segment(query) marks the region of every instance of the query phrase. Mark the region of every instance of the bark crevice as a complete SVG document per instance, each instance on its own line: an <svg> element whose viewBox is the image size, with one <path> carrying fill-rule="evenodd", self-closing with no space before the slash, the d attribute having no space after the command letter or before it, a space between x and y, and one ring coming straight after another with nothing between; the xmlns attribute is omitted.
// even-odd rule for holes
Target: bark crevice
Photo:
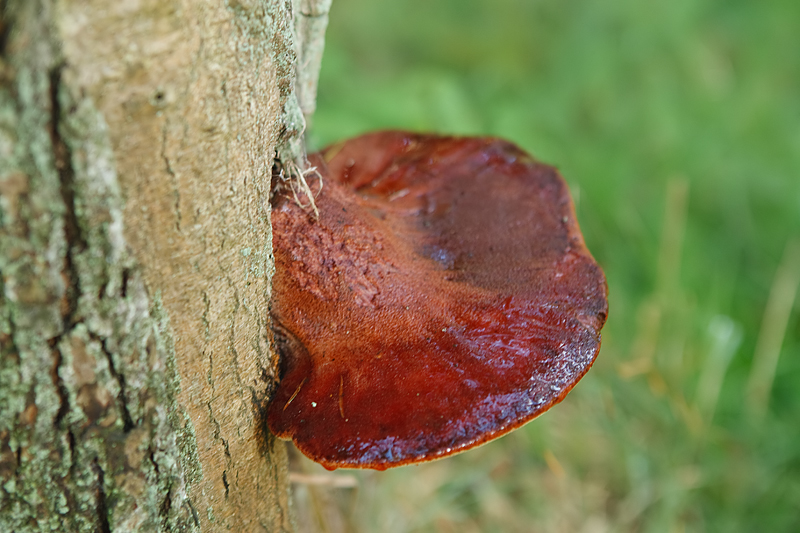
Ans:
<svg viewBox="0 0 800 533"><path fill-rule="evenodd" d="M72 165L72 159L69 146L62 136L61 129L62 108L59 94L61 87L61 79L64 66L60 64L52 68L49 73L50 115L50 134L55 166L59 181L59 192L64 206L63 221L63 228L66 245L63 274L67 282L62 311L64 322L62 336L75 325L81 291L80 281L75 262L75 256L88 248L88 241L82 231L76 211L75 190L75 172Z"/></svg>
<svg viewBox="0 0 800 533"><path fill-rule="evenodd" d="M180 190L178 182L178 177L175 172L167 154L168 129L166 122L162 128L162 135L160 156L163 161L165 169L170 178L172 188L173 204L173 208L175 219L175 229L179 234L181 231L182 216L180 208ZM159 92L158 94L163 94Z"/></svg>
<svg viewBox="0 0 800 533"><path fill-rule="evenodd" d="M96 474L96 483L97 487L96 492L98 528L101 533L111 533L111 528L108 517L109 513L105 488L105 473L96 457L92 464L92 468Z"/></svg>
<svg viewBox="0 0 800 533"><path fill-rule="evenodd" d="M128 388L127 390L125 375L117 370L114 361L114 354L106 347L107 339L102 338L95 333L88 331L89 338L97 343L106 359L111 377L116 381L119 387L119 392L117 396L117 402L123 422L123 431L126 433L130 432L137 424L134 420L128 405Z"/></svg>

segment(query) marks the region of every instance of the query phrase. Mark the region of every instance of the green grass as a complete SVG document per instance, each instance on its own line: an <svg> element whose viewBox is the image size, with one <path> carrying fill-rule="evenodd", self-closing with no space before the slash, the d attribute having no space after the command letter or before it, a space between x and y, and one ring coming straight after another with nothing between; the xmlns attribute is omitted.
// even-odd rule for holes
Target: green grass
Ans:
<svg viewBox="0 0 800 533"><path fill-rule="evenodd" d="M518 431L478 449L431 464L378 473L355 473L358 488L333 490L323 527L367 532L446 531L653 531L800 531L800 314L795 296L800 256L790 244L800 239L800 3L795 0L401 0L394 2L334 0L311 142L318 146L381 127L508 137L541 160L557 165L571 186L586 243L606 272L610 290L610 318L603 332L603 347L595 367L562 404ZM314 495L319 508L321 489L299 486L298 495ZM309 507L297 506L302 519L309 518Z"/></svg>

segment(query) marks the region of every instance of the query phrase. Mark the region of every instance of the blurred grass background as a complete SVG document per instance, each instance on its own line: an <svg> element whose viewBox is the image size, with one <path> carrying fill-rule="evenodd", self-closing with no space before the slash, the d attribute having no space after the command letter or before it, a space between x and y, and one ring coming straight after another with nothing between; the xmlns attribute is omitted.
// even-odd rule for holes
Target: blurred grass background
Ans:
<svg viewBox="0 0 800 533"><path fill-rule="evenodd" d="M570 185L587 245L607 273L611 310L597 364L562 404L519 430L478 449L434 463L379 473L339 471L317 483L295 483L297 514L303 531L416 532L545 532L800 531L800 314L796 296L800 272L800 2L794 0L417 0L334 0L311 139L315 146L381 128L502 136L515 142L541 160L558 166ZM296 476L321 473L299 458L291 464Z"/></svg>

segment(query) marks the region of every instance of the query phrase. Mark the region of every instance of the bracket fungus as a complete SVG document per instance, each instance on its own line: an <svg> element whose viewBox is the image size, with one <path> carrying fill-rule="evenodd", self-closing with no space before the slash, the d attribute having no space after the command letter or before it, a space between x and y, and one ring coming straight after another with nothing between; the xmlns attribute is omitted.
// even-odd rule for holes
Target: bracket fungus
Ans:
<svg viewBox="0 0 800 533"><path fill-rule="evenodd" d="M280 357L280 382L268 410L268 426L277 437L292 439L303 453L329 469L341 467L380 469L435 459L462 451L509 432L561 401L595 361L607 312L607 290L604 275L584 245L567 186L554 168L541 164L510 143L494 138L463 138L380 131L334 145L310 158L326 182L316 201L320 218L315 219L287 195L273 197L272 223L276 266L271 310Z"/></svg>

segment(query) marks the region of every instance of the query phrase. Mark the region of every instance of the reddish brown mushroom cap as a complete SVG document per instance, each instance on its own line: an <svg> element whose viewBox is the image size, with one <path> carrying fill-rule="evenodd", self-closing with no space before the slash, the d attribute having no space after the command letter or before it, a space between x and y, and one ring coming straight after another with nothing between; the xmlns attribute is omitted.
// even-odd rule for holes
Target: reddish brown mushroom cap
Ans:
<svg viewBox="0 0 800 533"><path fill-rule="evenodd" d="M583 243L566 185L555 169L539 163L508 142L490 138L456 138L381 131L338 144L310 158L324 178L324 188L316 200L320 219L314 220L292 200L277 197L272 216L276 265L272 312L281 359L281 380L268 411L268 427L279 437L293 439L299 450L326 467L384 468L434 459L468 449L516 428L560 401L594 363L607 310L605 278Z"/></svg>

